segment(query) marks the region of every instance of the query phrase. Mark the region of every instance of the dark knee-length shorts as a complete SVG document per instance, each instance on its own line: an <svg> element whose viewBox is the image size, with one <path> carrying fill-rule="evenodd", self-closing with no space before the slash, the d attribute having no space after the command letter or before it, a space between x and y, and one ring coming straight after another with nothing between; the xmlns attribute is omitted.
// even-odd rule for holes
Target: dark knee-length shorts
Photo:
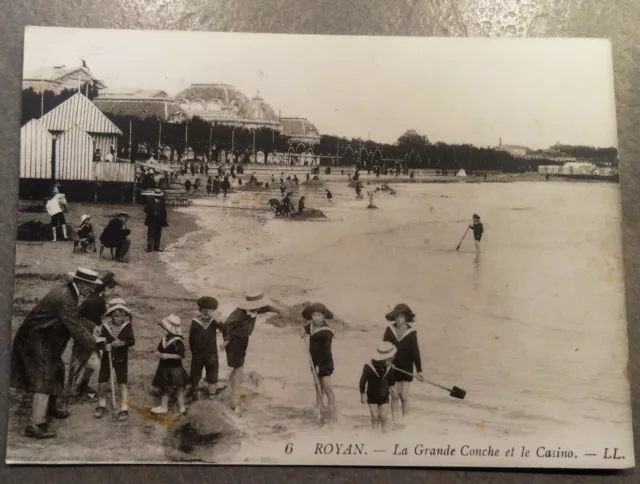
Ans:
<svg viewBox="0 0 640 484"><path fill-rule="evenodd" d="M245 359L249 341L249 337L232 337L226 347L227 363L230 368L239 368L244 366Z"/></svg>
<svg viewBox="0 0 640 484"><path fill-rule="evenodd" d="M206 382L209 384L213 384L218 382L219 368L218 355L217 353L201 354L194 353L192 356L190 376L192 384L197 384L200 380L202 376L202 370L205 369L206 373Z"/></svg>
<svg viewBox="0 0 640 484"><path fill-rule="evenodd" d="M117 358L113 358L113 367L117 383L120 384L128 384L128 359ZM98 380L99 383L106 383L110 382L110 370L108 358L109 357L108 352L104 351L102 357L99 371Z"/></svg>

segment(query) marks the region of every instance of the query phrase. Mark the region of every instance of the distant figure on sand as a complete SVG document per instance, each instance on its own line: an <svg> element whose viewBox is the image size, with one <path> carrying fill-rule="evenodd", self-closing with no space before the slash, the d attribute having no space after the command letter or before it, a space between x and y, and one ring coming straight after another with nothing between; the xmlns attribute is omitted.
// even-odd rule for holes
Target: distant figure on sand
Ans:
<svg viewBox="0 0 640 484"><path fill-rule="evenodd" d="M46 204L46 209L51 218L51 224L53 237L52 241L57 242L57 234L58 226L62 228L64 240L68 240L66 221L63 213L67 211L67 202L64 194L58 192L58 188L54 186L54 192L50 200Z"/></svg>
<svg viewBox="0 0 640 484"><path fill-rule="evenodd" d="M305 196L302 196L299 201L298 204L298 212L296 213L300 214L302 213L305 207L305 205L304 200L305 202Z"/></svg>
<svg viewBox="0 0 640 484"><path fill-rule="evenodd" d="M327 200L332 204L333 204L332 198L333 198L331 191L327 189L325 189L326 193Z"/></svg>
<svg viewBox="0 0 640 484"><path fill-rule="evenodd" d="M316 375L317 375L320 387L316 387L316 401L319 409L324 407L323 398L323 394L327 396L329 416L335 416L335 396L332 388L331 379L334 369L334 363L332 355L332 341L334 337L334 333L325 321L333 319L333 314L323 303L314 303L304 308L302 315L305 320L309 322L305 324L301 335L304 339L305 335L309 335L309 350Z"/></svg>
<svg viewBox="0 0 640 484"><path fill-rule="evenodd" d="M362 189L362 185L361 184L359 181L356 181L355 192L356 190L356 197L357 199L361 199L363 198L361 193Z"/></svg>
<svg viewBox="0 0 640 484"><path fill-rule="evenodd" d="M120 212L116 217L109 221L107 225L104 229L100 237L100 241L103 246L107 248L112 248L116 249L115 256L115 260L121 262L126 262L125 256L127 255L131 243L128 237L132 231L125 226L129 216L127 212Z"/></svg>
<svg viewBox="0 0 640 484"><path fill-rule="evenodd" d="M160 252L163 250L160 246L162 231L164 227L168 226L167 219L167 212L164 200L164 191L157 189L153 191L153 195L148 197L147 203L145 207L145 224L147 227L147 252L155 251Z"/></svg>
<svg viewBox="0 0 640 484"><path fill-rule="evenodd" d="M228 175L225 175L222 183L222 187L223 197L226 198L228 192L231 186L230 185L229 179Z"/></svg>
<svg viewBox="0 0 640 484"><path fill-rule="evenodd" d="M274 305L261 291L246 294L245 298L229 316L223 326L224 341L220 348L226 351L228 366L233 368L229 377L230 393L230 407L234 410L238 407L239 391L243 376L243 370L250 337L254 330L257 316L260 313L279 310Z"/></svg>
<svg viewBox="0 0 640 484"><path fill-rule="evenodd" d="M385 316L388 321L393 321L388 326L383 336L383 341L391 342L397 350L394 360L394 377L397 389L393 392L392 409L395 424L401 424L402 418L409 412L410 384L413 380L414 365L417 371L415 375L418 380L422 382L422 368L420 351L418 346L417 331L410 326L414 321L415 316L407 304L401 303L396 305L392 311Z"/></svg>
<svg viewBox="0 0 640 484"><path fill-rule="evenodd" d="M380 342L372 358L364 366L359 385L359 389L361 396L361 402L368 405L371 414L373 430L380 426L384 433L388 428L388 424L390 397L395 384L394 372L392 369L392 363L397 351L396 347L390 342Z"/></svg>
<svg viewBox="0 0 640 484"><path fill-rule="evenodd" d="M191 183L190 179L187 178L184 183L185 190L187 194L189 194L191 190Z"/></svg>
<svg viewBox="0 0 640 484"><path fill-rule="evenodd" d="M484 230L483 225L480 220L480 216L474 213L473 218L473 223L468 227L473 230L476 251L479 252L480 250L480 242L482 238Z"/></svg>
<svg viewBox="0 0 640 484"><path fill-rule="evenodd" d="M374 197L374 191L372 190L368 191L367 190L367 194L369 199L369 205L366 207L369 209L373 209L378 208L374 205L373 201Z"/></svg>

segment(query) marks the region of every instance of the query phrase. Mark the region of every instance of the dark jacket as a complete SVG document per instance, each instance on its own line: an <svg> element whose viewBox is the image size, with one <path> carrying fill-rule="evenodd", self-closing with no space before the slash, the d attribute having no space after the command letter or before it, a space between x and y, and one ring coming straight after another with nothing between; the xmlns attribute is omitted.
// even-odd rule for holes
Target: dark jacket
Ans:
<svg viewBox="0 0 640 484"><path fill-rule="evenodd" d="M118 218L110 220L100 236L100 242L106 247L118 247L126 238L130 234L130 230L126 228L124 222Z"/></svg>
<svg viewBox="0 0 640 484"><path fill-rule="evenodd" d="M212 320L208 325L206 322L202 322L199 318L194 318L192 321L189 334L189 346L192 353L206 355L217 354L217 331L219 328L222 332L222 324L215 320Z"/></svg>
<svg viewBox="0 0 640 484"><path fill-rule="evenodd" d="M167 212L166 207L162 200L157 200L151 196L145 207L145 215L146 213L145 224L146 226L163 227L167 227Z"/></svg>
<svg viewBox="0 0 640 484"><path fill-rule="evenodd" d="M82 317L91 322L96 326L100 326L102 323L102 319L107 310L107 305L100 291L95 291L87 297L85 301L80 306L78 310L79 313Z"/></svg>
<svg viewBox="0 0 640 484"><path fill-rule="evenodd" d="M86 221L81 223L77 230L78 237L81 239L87 239L94 236L93 233L93 228L92 224L88 221Z"/></svg>
<svg viewBox="0 0 640 484"><path fill-rule="evenodd" d="M111 350L112 357L114 360L127 361L129 348L135 346L135 338L131 322L127 322L118 330L112 325L106 322L101 325L100 331L100 335L106 339L106 343L111 344L117 340L123 342L124 346L113 347Z"/></svg>
<svg viewBox="0 0 640 484"><path fill-rule="evenodd" d="M333 331L325 324L312 330L312 326L309 322L304 328L306 333L310 335L309 342L309 349L314 366L319 367L328 365L333 366L332 347L332 341L334 337Z"/></svg>
<svg viewBox="0 0 640 484"><path fill-rule="evenodd" d="M372 360L365 364L363 370L360 380L359 385L360 394L366 394L369 400L373 402L374 400L383 401L389 398L389 388L395 384L394 373L389 365L387 369L382 365Z"/></svg>
<svg viewBox="0 0 640 484"><path fill-rule="evenodd" d="M71 338L86 349L96 349L96 343L92 334L93 326L91 322L82 320L77 308L79 295L73 284L67 284L52 290L32 309L16 332L12 346L11 361L11 387L26 391L64 397L64 387L65 369L62 356Z"/></svg>
<svg viewBox="0 0 640 484"><path fill-rule="evenodd" d="M236 308L230 315L225 322L223 326L223 333L224 341L228 341L234 337L248 338L252 333L255 327L255 318L250 317L246 311L240 308Z"/></svg>
<svg viewBox="0 0 640 484"><path fill-rule="evenodd" d="M475 240L480 241L482 238L483 233L484 229L483 228L483 224L480 222L474 222L470 227L473 231Z"/></svg>
<svg viewBox="0 0 640 484"><path fill-rule="evenodd" d="M398 349L393 364L400 369L412 373L414 365L417 372L421 374L422 370L421 357L417 337L417 333L414 328L410 328L404 333L403 337L399 339L394 324L390 324L384 332L383 341L391 342Z"/></svg>

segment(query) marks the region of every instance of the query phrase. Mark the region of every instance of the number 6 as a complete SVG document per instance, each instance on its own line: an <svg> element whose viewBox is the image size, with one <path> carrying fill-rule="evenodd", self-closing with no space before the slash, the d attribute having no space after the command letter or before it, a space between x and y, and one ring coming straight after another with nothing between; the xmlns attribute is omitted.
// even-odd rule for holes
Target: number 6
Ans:
<svg viewBox="0 0 640 484"><path fill-rule="evenodd" d="M288 443L285 448L285 453L288 455L292 453L293 447L293 443Z"/></svg>

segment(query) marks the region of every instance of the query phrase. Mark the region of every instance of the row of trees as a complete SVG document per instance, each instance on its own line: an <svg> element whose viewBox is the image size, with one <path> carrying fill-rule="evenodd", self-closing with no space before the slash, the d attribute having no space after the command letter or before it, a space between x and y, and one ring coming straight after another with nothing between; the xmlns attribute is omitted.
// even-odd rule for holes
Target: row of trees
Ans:
<svg viewBox="0 0 640 484"><path fill-rule="evenodd" d="M517 158L505 151L468 145L452 145L440 142L432 143L425 137L414 133L405 134L394 144L377 143L373 141L327 135L322 135L317 145L309 146L298 143L282 134L267 128L252 130L208 123L199 117L192 117L188 122L168 123L154 117L140 118L106 114L125 134L117 152L120 158L131 158L135 160L152 156L160 159L163 151L169 152L168 160L182 159L187 145L199 159L216 159L221 150L228 152L233 149L235 155L247 154L254 149L264 152L266 158L272 152L286 153L291 150L298 153L304 152L311 148L314 154L325 157L323 165L329 160L333 165L358 165L362 170L378 166L392 168L398 165L412 169L456 170L463 168L468 171L520 171L537 170L538 165L555 164L559 162L543 157L534 160ZM78 90L66 90L56 94L48 91L41 94L28 89L23 91L23 124L46 113L75 94ZM596 160L603 165L617 165L617 149L610 148L579 147L556 145L553 149L569 155ZM79 89L92 100L97 94L97 89L89 85L84 85Z"/></svg>

